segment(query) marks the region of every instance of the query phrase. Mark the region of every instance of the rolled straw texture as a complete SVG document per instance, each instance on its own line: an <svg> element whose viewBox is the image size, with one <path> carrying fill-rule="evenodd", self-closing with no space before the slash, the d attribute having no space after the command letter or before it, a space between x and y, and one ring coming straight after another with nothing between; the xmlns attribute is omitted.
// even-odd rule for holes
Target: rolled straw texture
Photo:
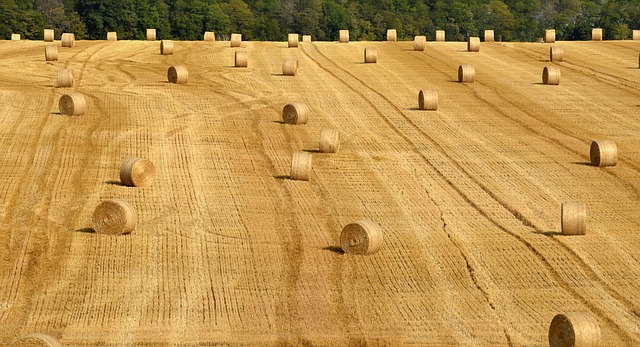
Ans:
<svg viewBox="0 0 640 347"><path fill-rule="evenodd" d="M299 36L300 35L291 33L289 34L288 35L288 47L291 48L297 48L298 46L299 40Z"/></svg>
<svg viewBox="0 0 640 347"><path fill-rule="evenodd" d="M436 30L435 39L436 42L445 42L445 31L443 30Z"/></svg>
<svg viewBox="0 0 640 347"><path fill-rule="evenodd" d="M615 166L617 163L618 154L617 156L617 147L615 142L611 140L595 140L591 142L590 151L590 160L592 165L598 167L611 166Z"/></svg>
<svg viewBox="0 0 640 347"><path fill-rule="evenodd" d="M366 47L364 51L364 63L377 63L377 49L372 47Z"/></svg>
<svg viewBox="0 0 640 347"><path fill-rule="evenodd" d="M120 180L124 185L132 187L148 187L153 184L155 177L155 167L151 161L144 159L135 157L133 158L129 158L122 163L120 170Z"/></svg>
<svg viewBox="0 0 640 347"><path fill-rule="evenodd" d="M11 343L8 347L62 347L62 344L58 340L51 336L46 334L38 333L31 333L20 338Z"/></svg>
<svg viewBox="0 0 640 347"><path fill-rule="evenodd" d="M420 90L418 97L418 108L421 110L437 110L438 106L438 95L437 91L433 90Z"/></svg>
<svg viewBox="0 0 640 347"><path fill-rule="evenodd" d="M46 46L45 49L45 60L48 61L57 61L58 59L58 48L59 47L51 45L53 46Z"/></svg>
<svg viewBox="0 0 640 347"><path fill-rule="evenodd" d="M112 235L121 235L130 233L135 229L137 222L137 217L135 211L131 205L125 201L119 200L107 200L99 204L94 211L92 218L92 225L94 230L98 233Z"/></svg>
<svg viewBox="0 0 640 347"><path fill-rule="evenodd" d="M297 59L293 58L288 58L284 60L283 65L283 75L288 76L296 76L298 72L298 63Z"/></svg>
<svg viewBox="0 0 640 347"><path fill-rule="evenodd" d="M339 33L339 42L342 43L349 43L349 30L340 30Z"/></svg>
<svg viewBox="0 0 640 347"><path fill-rule="evenodd" d="M284 106L282 113L283 123L296 125L301 124L306 124L308 120L308 116L309 110L307 106L304 102L294 102Z"/></svg>
<svg viewBox="0 0 640 347"><path fill-rule="evenodd" d="M203 39L204 41L208 41L215 42L215 32L208 31L204 33Z"/></svg>
<svg viewBox="0 0 640 347"><path fill-rule="evenodd" d="M596 319L589 313L579 313L565 313L557 314L552 320L549 329L548 339L550 347L596 347L601 346L601 332Z"/></svg>
<svg viewBox="0 0 640 347"><path fill-rule="evenodd" d="M63 33L61 37L61 43L62 47L67 47L71 48L75 46L75 35L72 33Z"/></svg>
<svg viewBox="0 0 640 347"><path fill-rule="evenodd" d="M339 151L340 145L339 135L340 133L338 129L323 129L320 134L319 145L319 151L323 153L336 153Z"/></svg>
<svg viewBox="0 0 640 347"><path fill-rule="evenodd" d="M117 32L108 32L107 35L107 41L117 41Z"/></svg>
<svg viewBox="0 0 640 347"><path fill-rule="evenodd" d="M415 36L413 45L414 47L414 51L424 51L426 47L426 36Z"/></svg>
<svg viewBox="0 0 640 347"><path fill-rule="evenodd" d="M231 34L230 45L232 47L240 47L242 42L242 34L234 33Z"/></svg>
<svg viewBox="0 0 640 347"><path fill-rule="evenodd" d="M388 29L387 32L387 37L386 35L387 41L393 42L397 41L397 33L396 29Z"/></svg>
<svg viewBox="0 0 640 347"><path fill-rule="evenodd" d="M603 39L603 29L601 28L593 28L592 31L592 40L595 41L602 41Z"/></svg>
<svg viewBox="0 0 640 347"><path fill-rule="evenodd" d="M473 83L475 79L475 67L469 64L463 64L459 66L458 71L458 82L463 83Z"/></svg>
<svg viewBox="0 0 640 347"><path fill-rule="evenodd" d="M21 39L21 35L19 34L12 34L11 36L11 40L14 41L20 41Z"/></svg>
<svg viewBox="0 0 640 347"><path fill-rule="evenodd" d="M60 87L71 87L73 86L75 81L74 78L74 73L72 69L61 69L58 71L57 82L57 86Z"/></svg>
<svg viewBox="0 0 640 347"><path fill-rule="evenodd" d="M44 35L43 35L45 43L46 42L53 42L54 40L54 29L44 29Z"/></svg>
<svg viewBox="0 0 640 347"><path fill-rule="evenodd" d="M555 43L556 39L556 33L555 29L546 29L545 31L544 38L544 42L547 43Z"/></svg>
<svg viewBox="0 0 640 347"><path fill-rule="evenodd" d="M177 66L172 66L168 69L167 74L168 81L171 83L179 84L183 84L187 82L188 78L188 71L186 67L187 66L179 65L175 65Z"/></svg>
<svg viewBox="0 0 640 347"><path fill-rule="evenodd" d="M632 40L640 40L640 30L633 30L632 35Z"/></svg>
<svg viewBox="0 0 640 347"><path fill-rule="evenodd" d="M563 202L561 206L561 231L563 235L586 235L586 229L587 217L586 204L583 202L574 201L572 202Z"/></svg>
<svg viewBox="0 0 640 347"><path fill-rule="evenodd" d="M484 31L484 41L487 42L494 42L494 30L491 30L489 29Z"/></svg>
<svg viewBox="0 0 640 347"><path fill-rule="evenodd" d="M467 41L467 50L470 52L479 52L480 50L480 38L478 37L469 37Z"/></svg>
<svg viewBox="0 0 640 347"><path fill-rule="evenodd" d="M554 46L550 47L550 62L562 62L563 60L563 51L562 47L558 46Z"/></svg>
<svg viewBox="0 0 640 347"><path fill-rule="evenodd" d="M68 94L62 95L59 101L59 109L62 114L67 115L81 115L85 113L87 109L87 105L85 97L82 93L74 92Z"/></svg>
<svg viewBox="0 0 640 347"><path fill-rule="evenodd" d="M340 238L341 247L345 253L360 255L367 255L375 253L381 248L383 236L379 226L367 219L357 221L347 224L342 230Z"/></svg>
<svg viewBox="0 0 640 347"><path fill-rule="evenodd" d="M305 42L312 42L312 39L311 35L303 35L302 37L302 41Z"/></svg>
<svg viewBox="0 0 640 347"><path fill-rule="evenodd" d="M310 179L312 166L312 154L305 152L294 152L292 158L290 174L290 178L293 180L302 180L307 181Z"/></svg>
<svg viewBox="0 0 640 347"><path fill-rule="evenodd" d="M559 85L561 75L560 68L556 66L546 66L548 67L544 67L542 76L543 84L550 85Z"/></svg>
<svg viewBox="0 0 640 347"><path fill-rule="evenodd" d="M248 67L248 52L246 51L236 51L235 54L234 61L235 67Z"/></svg>
<svg viewBox="0 0 640 347"><path fill-rule="evenodd" d="M156 41L156 29L154 29L148 28L150 29L146 29L146 40L149 41Z"/></svg>
<svg viewBox="0 0 640 347"><path fill-rule="evenodd" d="M174 51L174 45L172 40L161 40L160 47L160 51L161 55L172 55Z"/></svg>

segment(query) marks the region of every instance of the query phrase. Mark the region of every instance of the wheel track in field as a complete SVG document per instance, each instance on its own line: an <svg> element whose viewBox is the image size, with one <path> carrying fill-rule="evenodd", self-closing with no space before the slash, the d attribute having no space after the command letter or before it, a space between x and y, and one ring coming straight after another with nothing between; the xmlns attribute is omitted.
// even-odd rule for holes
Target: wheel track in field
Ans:
<svg viewBox="0 0 640 347"><path fill-rule="evenodd" d="M390 128L414 148L414 152L420 156L424 161L436 171L439 176L471 206L486 219L498 228L515 239L529 249L544 266L563 289L577 298L587 307L600 316L608 325L628 342L633 341L637 343L639 338L628 333L607 315L605 311L594 305L577 290L564 280L562 276L551 264L544 255L522 236L509 230L485 212L483 208L474 202L458 187L443 172L418 150L414 142L409 138L372 102L361 92L344 79L324 66L302 47L302 51L323 70L330 74L340 81L348 88L368 102ZM325 55L313 44L312 46L318 54L344 74L355 80L357 84L371 91L376 94L417 131L424 136L438 153L441 158L446 158L448 162L467 178L475 184L493 200L499 204L525 226L530 227L539 232L544 231L494 193L486 186L476 179L450 156L428 133L423 130L397 106L383 94L372 88L352 73L339 66ZM604 281L568 246L553 237L553 239L560 247L566 250L580 268L586 271L585 275L591 279L597 282L617 300L623 303L633 315L640 318L640 310L635 305L615 291ZM485 295L485 290L476 282L479 290ZM510 338L505 330L505 336L509 342ZM486 298L489 303L491 298Z"/></svg>

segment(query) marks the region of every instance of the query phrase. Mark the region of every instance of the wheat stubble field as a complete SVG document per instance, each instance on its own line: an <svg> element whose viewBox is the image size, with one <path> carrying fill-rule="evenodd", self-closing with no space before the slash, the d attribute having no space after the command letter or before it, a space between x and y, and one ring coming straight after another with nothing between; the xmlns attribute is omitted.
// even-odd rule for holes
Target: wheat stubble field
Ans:
<svg viewBox="0 0 640 347"><path fill-rule="evenodd" d="M466 53L466 42L427 43L426 52L413 51L412 42L301 43L299 48L287 48L286 42L243 42L240 49L249 51L249 68L233 68L234 49L226 42L175 42L174 56L159 55L159 42L129 41L77 41L75 48L59 48L59 61L44 62L44 41L2 41L0 49L0 345L29 333L40 332L56 337L64 346L352 345L481 346L546 346L550 320L559 312L589 312L597 319L605 346L639 345L640 341L640 76L637 42L559 42L565 52L560 86L541 85L542 68L549 65L547 43L482 43L480 53ZM90 221L94 208L105 199L125 199L137 210L138 226L131 234L117 237L93 233ZM369 256L341 254L339 238L342 226L363 217L378 223L385 237L380 252ZM118 167L132 155L152 160L157 169L155 183L146 189L121 186ZM575 200L587 203L588 227L586 236L560 236L560 203ZM619 156L616 167L599 168L588 165L591 140L616 140ZM291 157L295 150L313 153L313 170L309 182L288 179ZM59 114L58 98L73 89L87 96L87 114L72 117ZM293 101L303 101L311 108L307 125L282 124L282 106ZM323 128L339 128L342 144L338 154L318 153L318 137ZM437 112L416 110L419 89L436 89L440 100ZM167 84L167 68L180 63L189 69L188 84ZM473 84L456 83L458 64L474 64L477 76ZM75 69L75 87L56 88L56 73L63 67ZM282 76L282 61L289 57L297 58L301 69L296 77ZM378 48L378 64L362 64L364 47Z"/></svg>

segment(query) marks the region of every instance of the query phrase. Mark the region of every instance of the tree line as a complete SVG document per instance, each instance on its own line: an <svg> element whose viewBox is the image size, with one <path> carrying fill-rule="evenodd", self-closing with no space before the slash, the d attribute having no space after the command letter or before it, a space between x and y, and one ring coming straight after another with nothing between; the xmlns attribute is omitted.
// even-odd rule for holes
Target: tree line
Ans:
<svg viewBox="0 0 640 347"><path fill-rule="evenodd" d="M105 39L107 31L117 31L119 39L144 40L147 28L156 28L158 39L201 40L204 31L214 31L222 38L232 32L242 33L244 40L285 41L288 33L311 34L314 40L337 41L339 29L349 29L352 40L384 40L388 28L396 28L399 40L412 40L415 35L425 35L432 41L436 29L445 29L447 40L464 40L469 36L482 36L484 29L493 29L497 40L510 41L533 41L542 36L545 28L555 28L558 40L588 40L594 27L604 28L604 39L628 39L632 29L640 29L640 0L323 0L60 0L0 0L0 39L8 39L12 33L20 33L24 39L42 40L43 28L54 28L58 39L62 32L73 32L77 39Z"/></svg>

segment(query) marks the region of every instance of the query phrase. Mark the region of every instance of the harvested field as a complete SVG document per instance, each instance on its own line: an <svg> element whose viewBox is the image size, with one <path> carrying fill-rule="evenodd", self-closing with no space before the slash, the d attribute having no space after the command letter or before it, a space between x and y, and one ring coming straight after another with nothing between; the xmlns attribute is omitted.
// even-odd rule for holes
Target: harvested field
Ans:
<svg viewBox="0 0 640 347"><path fill-rule="evenodd" d="M45 41L0 41L0 255L0 345L33 332L48 334L67 346L133 346L286 345L548 346L549 323L560 312L588 312L597 320L604 346L640 346L640 73L637 41L563 42L564 62L549 63L549 43L482 43L480 53L466 53L466 42L427 42L425 51L413 51L413 42L312 42L287 50L287 42L242 42L252 59L248 69L233 68L234 50L227 42L176 42L174 55L159 55L157 41L76 41L75 48L60 50L58 61L46 62L42 56ZM90 230L92 213L100 201L125 200L136 210L137 226L130 234L115 237ZM384 237L379 252L364 256L341 253L340 232L345 225L363 218L378 224ZM155 179L151 187L126 187L119 180L120 164L129 157L147 158L155 165ZM586 236L561 236L560 205L565 201L584 201L588 211ZM593 139L613 139L619 152L615 168L590 166L590 144ZM314 162L309 182L288 179L293 152L311 152ZM84 94L89 106L82 116L59 115L58 99L71 91ZM310 107L307 125L283 124L282 107L295 99ZM340 130L340 152L317 153L319 133L328 127ZM438 91L438 111L426 112L416 109L416 94L424 88ZM540 84L540 71L550 63L562 69L562 83L556 87ZM186 65L190 82L179 85L166 82L168 66ZM457 67L463 63L475 66L475 84L457 83ZM61 68L74 69L75 85L57 90L56 75ZM285 58L297 58L301 67L295 79L281 74ZM362 64L363 48L374 47L383 58L376 64Z"/></svg>

